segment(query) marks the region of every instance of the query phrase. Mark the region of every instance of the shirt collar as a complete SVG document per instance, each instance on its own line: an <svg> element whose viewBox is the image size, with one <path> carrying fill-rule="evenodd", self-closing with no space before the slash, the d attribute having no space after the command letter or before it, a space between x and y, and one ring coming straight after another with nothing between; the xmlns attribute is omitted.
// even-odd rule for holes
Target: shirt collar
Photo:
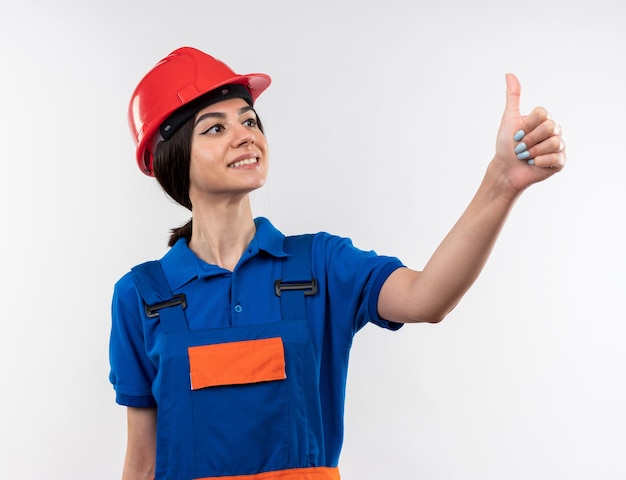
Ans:
<svg viewBox="0 0 626 480"><path fill-rule="evenodd" d="M178 240L160 261L172 291L177 289L195 278L203 278L223 274L225 270L216 265L206 263L197 257L193 251L189 248L186 239L182 238ZM243 255L240 263L254 257L261 251L265 252L275 257L279 258L288 256L283 249L284 235L272 225L270 221L263 217L259 217L255 219L256 230L255 235Z"/></svg>
<svg viewBox="0 0 626 480"><path fill-rule="evenodd" d="M266 252L275 257L286 257L287 255L284 249L284 235L272 225L268 219L263 217L259 217L255 219L256 231L255 236L251 243L250 248L252 248L255 243L258 250L253 253L258 253L259 250Z"/></svg>

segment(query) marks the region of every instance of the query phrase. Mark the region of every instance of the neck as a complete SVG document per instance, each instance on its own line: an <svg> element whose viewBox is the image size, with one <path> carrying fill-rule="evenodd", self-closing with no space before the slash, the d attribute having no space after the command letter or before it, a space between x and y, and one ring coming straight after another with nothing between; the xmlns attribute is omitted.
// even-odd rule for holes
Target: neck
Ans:
<svg viewBox="0 0 626 480"><path fill-rule="evenodd" d="M232 272L254 236L256 229L253 218L249 199L247 195L238 201L220 205L208 205L201 203L193 206L193 221L192 236L188 246L199 258L208 263L217 265Z"/></svg>

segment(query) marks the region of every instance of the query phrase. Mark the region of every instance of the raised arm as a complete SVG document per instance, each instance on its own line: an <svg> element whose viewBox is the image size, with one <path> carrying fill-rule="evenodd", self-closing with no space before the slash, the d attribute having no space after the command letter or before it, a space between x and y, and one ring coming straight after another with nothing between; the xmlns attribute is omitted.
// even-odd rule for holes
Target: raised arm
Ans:
<svg viewBox="0 0 626 480"><path fill-rule="evenodd" d="M454 308L479 275L489 255L510 211L519 195L529 186L546 179L564 167L566 158L560 127L554 122L546 110L540 107L533 109L529 115L521 116L519 109L521 88L518 79L513 74L506 74L506 105L497 137L495 154L475 195L463 214L439 246L421 272L405 268L396 270L387 280L381 290L378 303L379 314L385 319L401 323L425 322L438 323Z"/></svg>

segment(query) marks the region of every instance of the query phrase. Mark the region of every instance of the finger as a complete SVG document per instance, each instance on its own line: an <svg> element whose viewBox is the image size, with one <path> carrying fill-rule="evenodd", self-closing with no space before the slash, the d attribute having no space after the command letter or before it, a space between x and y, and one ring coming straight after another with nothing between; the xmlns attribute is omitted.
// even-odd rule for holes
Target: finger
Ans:
<svg viewBox="0 0 626 480"><path fill-rule="evenodd" d="M505 115L508 114L519 115L520 107L521 85L518 79L515 75L511 73L507 73L505 77L506 83L506 96Z"/></svg>
<svg viewBox="0 0 626 480"><path fill-rule="evenodd" d="M529 149L552 137L560 137L562 132L561 128L552 119L548 118L536 126L525 135L523 142Z"/></svg>
<svg viewBox="0 0 626 480"><path fill-rule="evenodd" d="M541 107L535 107L529 114L524 117L523 125L525 132L530 133L535 129L548 120L551 120L551 115L545 108Z"/></svg>
<svg viewBox="0 0 626 480"><path fill-rule="evenodd" d="M566 161L566 157L565 148L561 151L537 156L532 160L532 164L536 167L544 168L548 168L553 170L558 171L562 170L565 165Z"/></svg>
<svg viewBox="0 0 626 480"><path fill-rule="evenodd" d="M561 137L557 135L547 138L536 145L528 149L530 159L531 158L536 158L540 156L547 155L554 153L559 153L565 150L565 144Z"/></svg>

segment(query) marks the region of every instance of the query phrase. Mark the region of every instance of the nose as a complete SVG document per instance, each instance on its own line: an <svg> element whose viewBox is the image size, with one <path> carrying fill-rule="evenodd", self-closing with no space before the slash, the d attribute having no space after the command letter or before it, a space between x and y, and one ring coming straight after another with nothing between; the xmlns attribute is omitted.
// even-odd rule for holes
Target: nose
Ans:
<svg viewBox="0 0 626 480"><path fill-rule="evenodd" d="M251 146L255 143L256 139L255 134L246 127L242 125L238 125L240 126L236 127L234 139L234 147Z"/></svg>

